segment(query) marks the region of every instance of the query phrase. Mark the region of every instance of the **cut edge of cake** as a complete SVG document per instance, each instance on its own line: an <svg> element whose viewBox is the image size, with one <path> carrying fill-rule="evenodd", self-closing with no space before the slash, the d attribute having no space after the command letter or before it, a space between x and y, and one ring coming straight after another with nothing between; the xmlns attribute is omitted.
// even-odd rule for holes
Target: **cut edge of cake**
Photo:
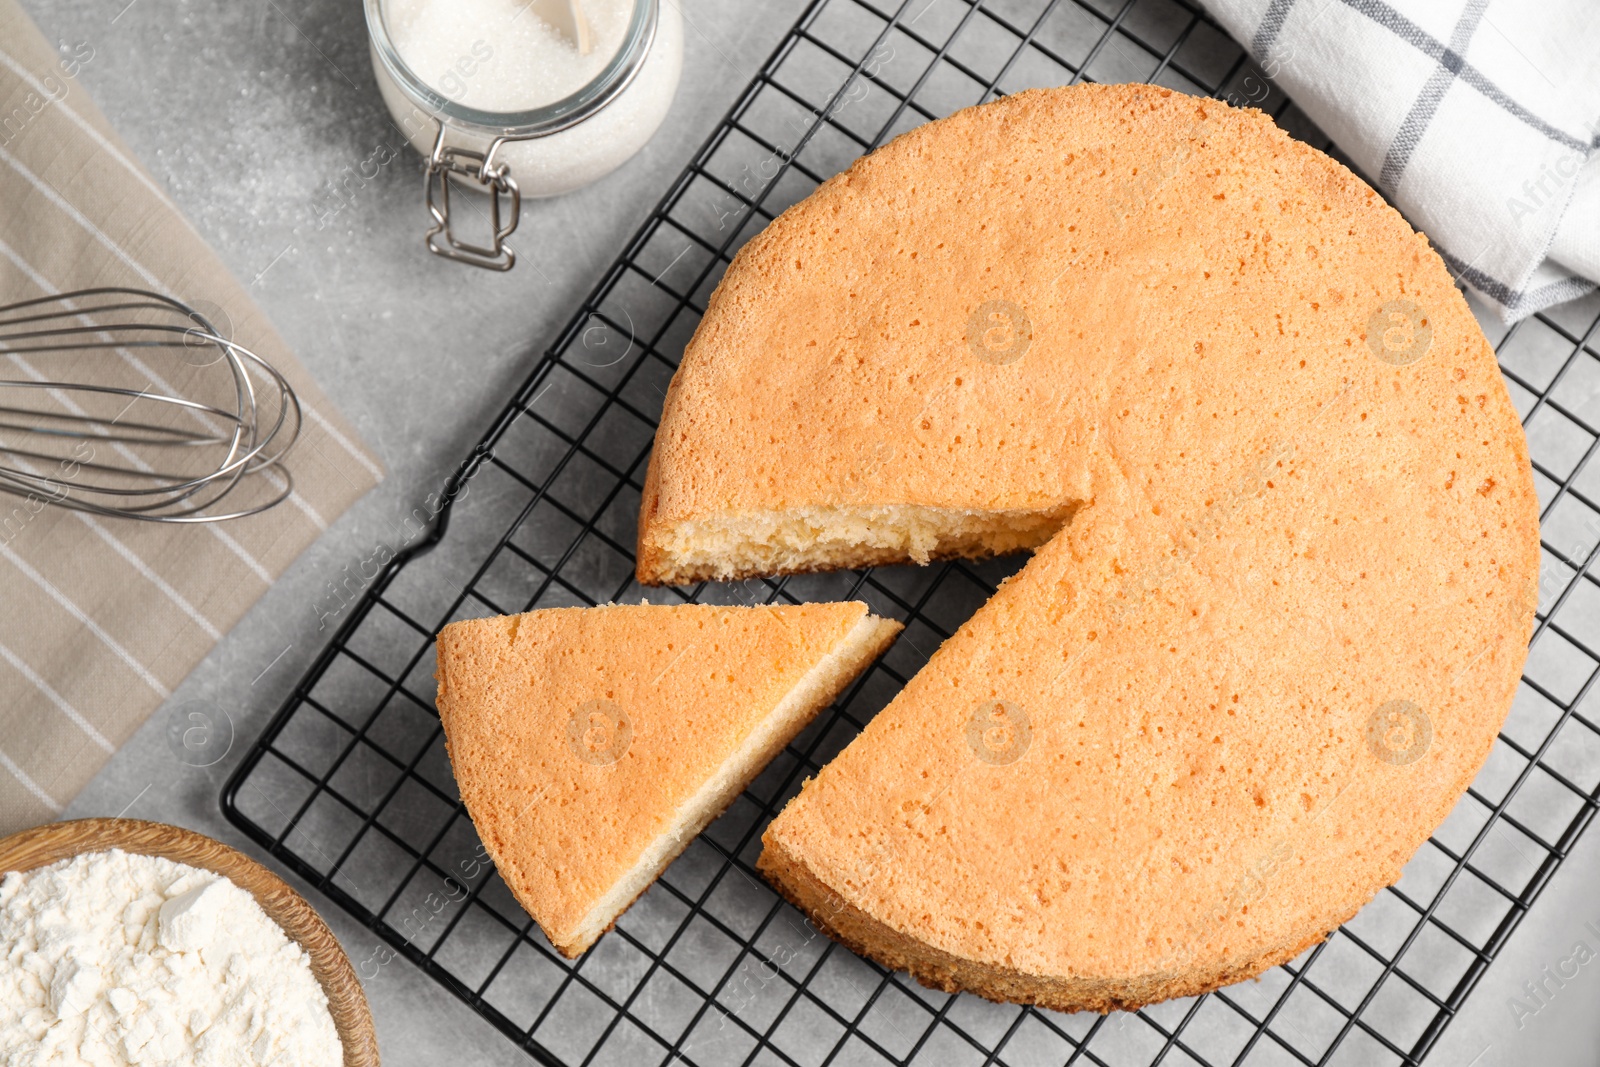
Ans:
<svg viewBox="0 0 1600 1067"><path fill-rule="evenodd" d="M1071 503L1050 508L1005 510L959 509L911 505L858 506L838 505L717 514L671 524L647 520L640 526L637 577L644 584L679 585L706 580L730 580L911 562L921 564L951 558L986 558L1039 548L1067 524L1078 505Z"/></svg>

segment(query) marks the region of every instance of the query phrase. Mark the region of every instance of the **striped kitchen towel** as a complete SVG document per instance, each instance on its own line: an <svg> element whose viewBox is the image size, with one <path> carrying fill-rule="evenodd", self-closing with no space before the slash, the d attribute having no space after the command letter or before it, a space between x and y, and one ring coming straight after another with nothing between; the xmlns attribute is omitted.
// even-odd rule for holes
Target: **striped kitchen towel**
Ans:
<svg viewBox="0 0 1600 1067"><path fill-rule="evenodd" d="M50 47L13 0L0 0L0 303L93 286L132 286L170 293L193 305L219 308L237 340L286 374L304 406L304 429L287 462L297 491L289 500L262 515L219 525L171 526L95 517L0 493L0 834L50 819L66 804L321 530L382 477L381 467L291 354L251 300L117 137L76 78L94 56L90 45ZM11 355L0 360L0 378L29 378L32 364Z"/></svg>
<svg viewBox="0 0 1600 1067"><path fill-rule="evenodd" d="M1201 0L1213 16L1250 51L1260 69L1244 79L1245 97L1267 77L1279 84L1431 242L1457 277L1485 297L1508 323L1590 292L1600 278L1600 49L1600 0Z"/></svg>

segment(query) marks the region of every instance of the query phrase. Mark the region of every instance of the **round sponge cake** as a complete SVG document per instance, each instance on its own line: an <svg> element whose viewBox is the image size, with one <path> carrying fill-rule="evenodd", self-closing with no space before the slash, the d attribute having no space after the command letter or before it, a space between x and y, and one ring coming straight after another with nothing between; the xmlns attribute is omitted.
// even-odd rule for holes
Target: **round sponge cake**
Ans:
<svg viewBox="0 0 1600 1067"><path fill-rule="evenodd" d="M1295 956L1386 886L1460 796L1488 753L1516 688L1535 606L1539 515L1524 440L1488 343L1428 242L1345 167L1279 131L1264 115L1147 86L1079 87L1019 94L922 127L862 160L773 223L731 265L671 387L647 481L640 530L640 577L665 581L1042 547L770 825L760 865L789 897L845 942L933 985L1065 1009L1125 1007L1214 988Z"/></svg>

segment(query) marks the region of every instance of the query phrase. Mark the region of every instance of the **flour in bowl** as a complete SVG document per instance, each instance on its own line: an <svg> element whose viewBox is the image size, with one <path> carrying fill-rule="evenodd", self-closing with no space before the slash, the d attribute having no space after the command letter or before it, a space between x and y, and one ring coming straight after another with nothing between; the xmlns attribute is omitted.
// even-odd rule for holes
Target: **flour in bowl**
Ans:
<svg viewBox="0 0 1600 1067"><path fill-rule="evenodd" d="M164 859L113 850L85 855L0 880L0 1067L119 1067L126 1064L184 1064L199 1067L339 1067L343 1053L325 997L304 951L266 915L251 894L219 875Z"/></svg>

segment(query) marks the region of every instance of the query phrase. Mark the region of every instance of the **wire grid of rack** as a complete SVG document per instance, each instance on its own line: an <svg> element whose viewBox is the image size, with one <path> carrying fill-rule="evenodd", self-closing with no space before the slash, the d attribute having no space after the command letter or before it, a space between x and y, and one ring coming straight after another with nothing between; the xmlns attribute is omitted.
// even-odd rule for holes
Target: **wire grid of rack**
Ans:
<svg viewBox="0 0 1600 1067"><path fill-rule="evenodd" d="M1600 586L1584 574L1600 544L1600 462L1586 475L1600 435L1600 297L1568 305L1508 329L1485 320L1528 432L1542 504L1545 571L1535 643L1516 704L1484 772L1401 878L1326 942L1256 982L1115 1016L1064 1015L928 991L831 943L780 900L753 870L762 828L805 779L847 742L1019 561L895 568L667 590L664 595L721 604L860 598L908 623L901 641L780 756L583 958L569 963L553 951L492 870L457 797L433 707L433 634L454 618L564 605L638 601L631 550L643 473L665 386L717 280L742 241L855 157L907 128L1017 88L1082 80L1155 82L1193 93L1244 96L1320 147L1327 143L1212 22L1183 0L908 0L815 0L440 495L438 522L379 574L226 787L222 805L233 823L383 938L356 966L371 981L394 955L409 958L543 1063L1246 1063L1420 1063L1590 820L1600 795L1600 711L1588 703L1600 650Z"/></svg>

